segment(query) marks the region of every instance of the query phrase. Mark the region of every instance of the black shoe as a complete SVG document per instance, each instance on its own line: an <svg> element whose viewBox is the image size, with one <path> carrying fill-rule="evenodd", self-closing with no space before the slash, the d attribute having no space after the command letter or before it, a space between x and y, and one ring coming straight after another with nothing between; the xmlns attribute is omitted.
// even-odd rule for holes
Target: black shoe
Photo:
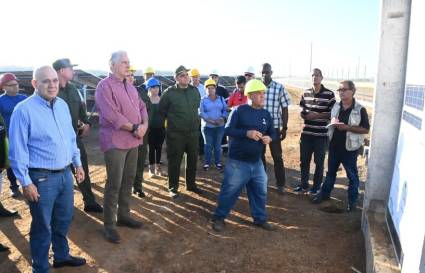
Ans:
<svg viewBox="0 0 425 273"><path fill-rule="evenodd" d="M271 224L267 222L262 222L264 223L254 223L254 225L268 231L272 231L276 229L271 225Z"/></svg>
<svg viewBox="0 0 425 273"><path fill-rule="evenodd" d="M10 211L4 208L2 204L0 202L0 217L12 217L17 216L19 215L17 211Z"/></svg>
<svg viewBox="0 0 425 273"><path fill-rule="evenodd" d="M86 260L84 258L80 257L72 256L70 255L69 259L64 261L58 261L60 262L54 261L53 262L53 266L54 268L58 268L67 266L72 267L76 267L81 266L86 264Z"/></svg>
<svg viewBox="0 0 425 273"><path fill-rule="evenodd" d="M9 251L9 247L6 246L0 243L0 252L8 252Z"/></svg>
<svg viewBox="0 0 425 273"><path fill-rule="evenodd" d="M139 198L143 198L146 197L146 196L142 189L134 189L133 192L133 194L137 194Z"/></svg>
<svg viewBox="0 0 425 273"><path fill-rule="evenodd" d="M134 219L130 218L127 218L123 219L119 219L117 222L117 226L123 226L128 227L134 229L139 229L143 227L143 223Z"/></svg>
<svg viewBox="0 0 425 273"><path fill-rule="evenodd" d="M214 219L212 224L212 228L214 231L221 232L223 229L225 224L224 219Z"/></svg>
<svg viewBox="0 0 425 273"><path fill-rule="evenodd" d="M171 197L175 199L177 199L179 197L179 193L176 191L169 191L170 198Z"/></svg>
<svg viewBox="0 0 425 273"><path fill-rule="evenodd" d="M120 236L116 229L110 229L106 228L104 231L104 235L106 240L112 243L119 244L121 240L120 237Z"/></svg>
<svg viewBox="0 0 425 273"><path fill-rule="evenodd" d="M102 206L97 203L93 203L95 204L85 205L84 207L84 211L87 212L102 213L103 211L103 210Z"/></svg>
<svg viewBox="0 0 425 273"><path fill-rule="evenodd" d="M10 196L13 198L16 198L14 199L22 197L22 194L19 189L14 189L16 190L11 190Z"/></svg>
<svg viewBox="0 0 425 273"><path fill-rule="evenodd" d="M306 193L308 189L306 189L301 186L298 186L294 188L293 191L293 192L298 194L302 194Z"/></svg>
<svg viewBox="0 0 425 273"><path fill-rule="evenodd" d="M196 188L187 189L187 191L189 191L195 193L199 195L201 195L205 192L200 189L196 187Z"/></svg>
<svg viewBox="0 0 425 273"><path fill-rule="evenodd" d="M209 164L204 164L203 167L204 171L208 171L209 169Z"/></svg>
<svg viewBox="0 0 425 273"><path fill-rule="evenodd" d="M277 189L277 193L283 195L285 192L284 187L282 186L278 186Z"/></svg>
<svg viewBox="0 0 425 273"><path fill-rule="evenodd" d="M315 204L319 204L323 202L323 201L330 200L330 196L323 196L321 192L315 195L312 195L310 200L311 202L311 203Z"/></svg>
<svg viewBox="0 0 425 273"><path fill-rule="evenodd" d="M220 163L216 164L216 166L217 170L221 171L223 169L223 165Z"/></svg>

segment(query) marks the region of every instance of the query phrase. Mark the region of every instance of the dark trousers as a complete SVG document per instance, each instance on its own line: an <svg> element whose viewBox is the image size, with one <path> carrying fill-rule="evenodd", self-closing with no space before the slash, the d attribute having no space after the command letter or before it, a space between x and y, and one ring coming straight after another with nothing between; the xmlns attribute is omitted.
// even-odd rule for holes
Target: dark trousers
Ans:
<svg viewBox="0 0 425 273"><path fill-rule="evenodd" d="M8 168L6 172L7 172L7 177L10 183L10 187L11 191L15 191L19 189L19 185L17 183L16 177L13 172L12 168Z"/></svg>
<svg viewBox="0 0 425 273"><path fill-rule="evenodd" d="M276 181L277 188L278 187L284 187L286 183L286 178L283 157L282 150L281 141L279 137L277 137L277 139L272 141L269 145L269 146L274 163L274 170ZM262 157L263 164L265 169L266 169L266 161L265 157L266 147L265 145ZM280 136L280 131L278 128L274 128L275 132L276 130L276 135Z"/></svg>
<svg viewBox="0 0 425 273"><path fill-rule="evenodd" d="M348 200L351 205L355 205L357 201L358 197L359 180L357 164L358 150L354 151L343 151L335 149L331 145L329 150L328 161L328 170L325 181L322 186L321 191L321 195L324 197L329 197L334 187L335 182L338 169L341 163L346 171L347 176L349 180L348 193Z"/></svg>
<svg viewBox="0 0 425 273"><path fill-rule="evenodd" d="M192 189L196 188L195 178L196 176L196 171L198 152L198 140L199 138L198 131L193 132L182 132L168 131L166 134L167 154L168 160L168 173L169 191L177 192L179 187L180 167L182 158L185 153L186 155L186 189Z"/></svg>
<svg viewBox="0 0 425 273"><path fill-rule="evenodd" d="M312 190L316 191L320 189L323 180L324 164L325 157L328 145L328 137L320 137L302 134L300 142L300 156L301 178L301 187L304 189L308 189L309 185L310 164L313 153L314 155L315 171L313 181L313 186Z"/></svg>
<svg viewBox="0 0 425 273"><path fill-rule="evenodd" d="M82 138L77 137L77 145L80 151L80 155L83 169L84 169L85 174L85 178L83 182L79 183L77 183L80 190L83 196L83 200L85 205L92 205L96 204L95 197L92 191L91 184L90 176L89 175L88 160L86 151L85 146L81 139Z"/></svg>
<svg viewBox="0 0 425 273"><path fill-rule="evenodd" d="M165 129L163 128L150 128L149 131L148 135L149 149L149 164L151 165L156 164L160 164L162 150L162 146L165 139Z"/></svg>
<svg viewBox="0 0 425 273"><path fill-rule="evenodd" d="M142 190L142 184L144 180L143 176L144 170L144 165L146 160L148 145L148 131L143 138L143 142L141 146L139 144L138 149L137 166L136 173L133 184L133 188L136 190Z"/></svg>

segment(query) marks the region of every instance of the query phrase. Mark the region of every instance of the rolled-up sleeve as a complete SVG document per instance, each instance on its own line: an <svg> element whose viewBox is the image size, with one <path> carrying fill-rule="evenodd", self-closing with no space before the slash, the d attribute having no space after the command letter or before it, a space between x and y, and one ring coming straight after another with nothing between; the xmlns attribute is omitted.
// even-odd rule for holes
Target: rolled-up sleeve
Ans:
<svg viewBox="0 0 425 273"><path fill-rule="evenodd" d="M9 137L10 141L9 146L9 158L12 169L17 179L18 179L22 186L27 186L32 183L28 170L29 166L29 153L28 149L29 125L28 115L24 112L19 109L15 109L12 115L10 124L9 133Z"/></svg>
<svg viewBox="0 0 425 273"><path fill-rule="evenodd" d="M98 84L96 89L95 96L96 104L99 111L104 119L114 126L115 129L118 130L125 124L129 122L129 121L125 116L120 113L119 108L114 101L113 96L113 92L112 87L107 84L103 82Z"/></svg>

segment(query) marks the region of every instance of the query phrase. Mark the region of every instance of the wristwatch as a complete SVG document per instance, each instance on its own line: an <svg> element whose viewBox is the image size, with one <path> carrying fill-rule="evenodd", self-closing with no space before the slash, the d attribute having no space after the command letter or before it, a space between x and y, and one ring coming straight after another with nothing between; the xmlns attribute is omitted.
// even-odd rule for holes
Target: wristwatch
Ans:
<svg viewBox="0 0 425 273"><path fill-rule="evenodd" d="M133 135L138 129L140 124L133 124L131 132Z"/></svg>

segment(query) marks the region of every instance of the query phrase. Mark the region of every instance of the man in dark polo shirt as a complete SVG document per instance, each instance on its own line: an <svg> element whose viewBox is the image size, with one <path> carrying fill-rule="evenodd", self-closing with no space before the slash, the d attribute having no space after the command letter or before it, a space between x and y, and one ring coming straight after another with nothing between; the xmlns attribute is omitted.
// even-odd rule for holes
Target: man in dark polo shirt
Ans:
<svg viewBox="0 0 425 273"><path fill-rule="evenodd" d="M77 136L77 145L79 149L83 168L85 173L85 178L81 183L77 183L80 190L83 196L84 205L84 211L89 212L96 212L100 213L104 210L96 201L91 188L91 183L89 175L88 162L87 155L84 144L82 140L83 137L88 135L90 130L91 124L88 120L86 109L79 92L75 86L70 82L74 76L74 72L73 67L77 65L71 64L70 59L58 59L53 64L53 68L57 71L59 82L59 90L58 97L62 98L67 104L69 108L72 120L72 124Z"/></svg>
<svg viewBox="0 0 425 273"><path fill-rule="evenodd" d="M301 116L304 120L304 125L301 136L300 145L301 184L294 188L294 192L303 193L307 191L309 187L310 162L313 154L314 154L315 171L313 181L313 186L310 190L310 194L316 194L320 188L323 180L324 162L327 148L328 136L326 127L330 120L330 113L335 101L335 96L333 92L322 85L323 76L320 69L316 68L312 70L312 87L305 90L301 98L300 105L302 109Z"/></svg>

